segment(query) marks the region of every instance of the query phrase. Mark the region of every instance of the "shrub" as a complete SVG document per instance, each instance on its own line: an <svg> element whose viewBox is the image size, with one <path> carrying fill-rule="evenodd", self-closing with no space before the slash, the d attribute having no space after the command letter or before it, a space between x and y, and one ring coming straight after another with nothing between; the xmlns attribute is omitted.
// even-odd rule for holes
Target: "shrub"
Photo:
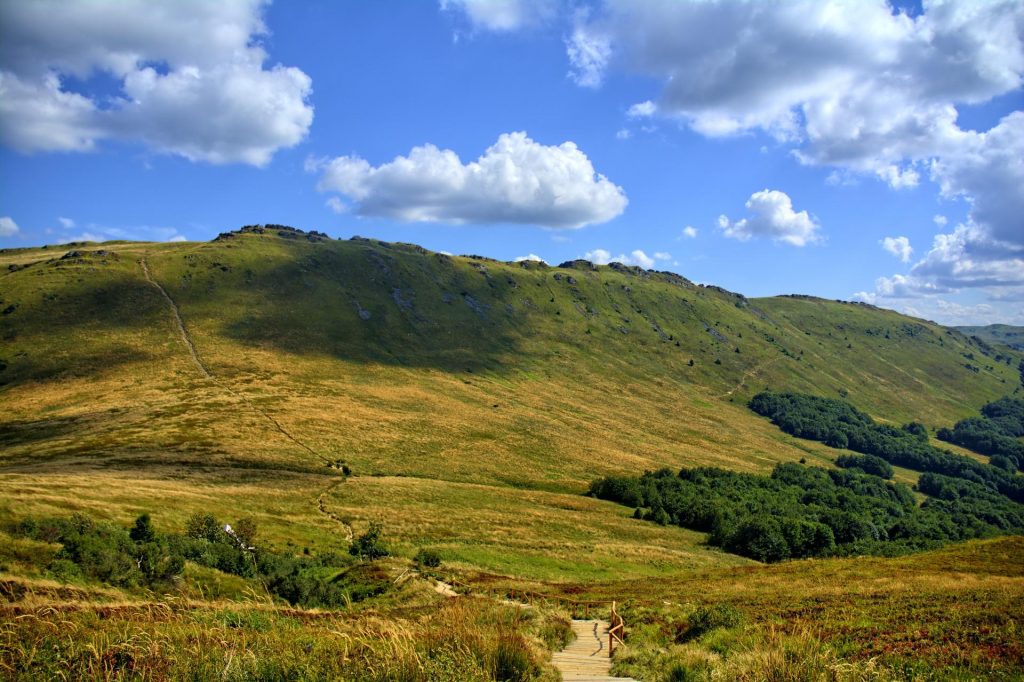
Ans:
<svg viewBox="0 0 1024 682"><path fill-rule="evenodd" d="M185 530L187 536L194 539L203 539L211 542L215 542L219 540L223 534L221 525L213 515L209 513L197 513L192 514L187 520Z"/></svg>
<svg viewBox="0 0 1024 682"><path fill-rule="evenodd" d="M699 606L688 619L688 626L682 636L682 641L688 641L699 637L712 630L720 628L731 628L739 626L743 620L742 614L735 607L725 604L718 604L710 606Z"/></svg>
<svg viewBox="0 0 1024 682"><path fill-rule="evenodd" d="M350 554L365 559L373 560L388 556L391 554L381 540L383 529L381 524L377 522L371 522L368 530L353 541L349 549Z"/></svg>
<svg viewBox="0 0 1024 682"><path fill-rule="evenodd" d="M427 548L420 548L413 559L418 568L436 568L440 566L442 562L440 554L435 550Z"/></svg>

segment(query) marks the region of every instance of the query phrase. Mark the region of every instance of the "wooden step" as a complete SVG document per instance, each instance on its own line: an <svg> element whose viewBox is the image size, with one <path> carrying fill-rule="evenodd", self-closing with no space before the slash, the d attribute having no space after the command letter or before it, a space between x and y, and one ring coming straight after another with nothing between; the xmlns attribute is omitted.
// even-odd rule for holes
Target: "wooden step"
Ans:
<svg viewBox="0 0 1024 682"><path fill-rule="evenodd" d="M638 682L632 678L614 677L610 675L611 665L607 640L608 622L603 620L573 620L571 625L576 638L561 651L554 654L552 660L555 667L561 674L564 682Z"/></svg>

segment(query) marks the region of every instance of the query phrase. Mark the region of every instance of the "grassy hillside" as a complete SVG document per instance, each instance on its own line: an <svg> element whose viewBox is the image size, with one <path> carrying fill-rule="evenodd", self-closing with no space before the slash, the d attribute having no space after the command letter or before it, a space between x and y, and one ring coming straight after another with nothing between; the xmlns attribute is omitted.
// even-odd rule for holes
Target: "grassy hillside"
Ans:
<svg viewBox="0 0 1024 682"><path fill-rule="evenodd" d="M708 547L700 533L633 520L625 507L581 496L593 478L662 467L711 466L765 474L786 460L830 467L840 450L786 435L745 407L750 396L766 388L844 398L882 422L921 421L933 430L975 413L983 403L1020 390L1019 351L998 350L954 330L865 305L801 297L751 299L674 275L577 261L560 267L430 253L416 246L359 239L344 241L270 226L231 233L210 242L78 244L0 251L0 526L9 528L20 519L78 512L125 526L147 511L160 532L178 531L193 512L212 512L222 519L256 518L262 542L282 553L345 553L351 537L382 521L397 581L420 546L438 550L450 580L486 585L530 585L544 590L602 594L599 584L629 595L626 584L744 570L755 563ZM334 640L332 621L311 625L320 616L273 612L254 634L224 626L223 599L244 599L253 584L189 564L184 595L198 604L171 611L145 634L173 648L214 634L274 648L289 627L320 644ZM16 549L0 558L0 578L32 587L0 590L13 609L48 608L68 597L31 558L38 551L2 534ZM537 624L508 621L483 606L444 616L473 634L485 663L505 635L526 638L537 662L545 660ZM413 668L437 631L397 604L365 628L390 626L381 641L401 641ZM70 656L83 665L94 619L77 615ZM156 597L116 593L103 598L132 602L117 618L138 623L135 607L153 609ZM88 602L105 588L80 583ZM913 483L919 472L899 469L896 480ZM414 589L409 603L432 604ZM45 643L47 625L29 634ZM110 662L89 659L94 674ZM0 647L0 663L18 655ZM198 657L197 667L225 661Z"/></svg>
<svg viewBox="0 0 1024 682"><path fill-rule="evenodd" d="M1009 365L961 333L868 306L797 297L750 299L671 275L618 266L517 264L431 253L415 246L363 240L335 241L313 234L267 228L229 234L208 243L115 243L4 251L0 256L2 367L1 461L6 474L63 475L88 481L95 471L123 471L149 478L206 472L215 480L253 470L308 474L324 488L342 461L358 476L399 476L555 492L581 492L596 475L702 464L766 473L777 462L805 458L827 464L836 451L788 437L746 410L746 398L766 387L848 398L855 405L885 420L920 420L932 427L947 425L1019 385L1016 355ZM205 374L192 360L164 291L177 308ZM147 499L145 490L132 492L136 507L160 503L164 490Z"/></svg>

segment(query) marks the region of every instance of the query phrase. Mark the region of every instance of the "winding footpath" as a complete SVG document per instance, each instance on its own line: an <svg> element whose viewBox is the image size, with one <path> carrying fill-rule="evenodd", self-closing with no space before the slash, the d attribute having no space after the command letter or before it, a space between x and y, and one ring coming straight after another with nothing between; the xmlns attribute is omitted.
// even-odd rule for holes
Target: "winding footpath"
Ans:
<svg viewBox="0 0 1024 682"><path fill-rule="evenodd" d="M611 665L606 634L609 627L608 621L600 620L572 620L572 628L576 638L565 649L553 655L552 662L554 666L560 673L564 682L638 682L632 678L614 677L610 675Z"/></svg>
<svg viewBox="0 0 1024 682"><path fill-rule="evenodd" d="M573 620L571 625L576 638L561 651L554 654L552 660L554 667L560 672L564 682L638 682L632 678L611 677L611 662L606 641L609 622L601 620ZM270 414L250 401L247 397L216 379L203 362L189 333L176 303L160 283L152 276L145 258L139 260L146 281L157 289L168 305L173 315L181 338L194 364L203 377L213 380L216 384L242 401L266 419L285 437L303 449L326 462L328 460L291 434ZM317 498L316 505L319 512L345 528L349 541L354 537L351 525L330 511L326 506L325 497L338 483L330 484ZM435 587L437 592L451 599L460 596L451 585L437 580ZM531 608L528 604L508 602L522 608Z"/></svg>

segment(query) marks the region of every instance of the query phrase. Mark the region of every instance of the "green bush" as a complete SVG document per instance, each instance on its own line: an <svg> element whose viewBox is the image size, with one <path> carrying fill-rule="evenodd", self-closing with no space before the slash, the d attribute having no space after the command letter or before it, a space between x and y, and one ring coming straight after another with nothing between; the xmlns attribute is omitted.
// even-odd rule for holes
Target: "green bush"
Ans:
<svg viewBox="0 0 1024 682"><path fill-rule="evenodd" d="M390 552L383 543L381 537L383 530L382 525L377 522L371 522L368 530L353 541L349 549L350 554L365 559L373 560L384 557L389 556Z"/></svg>
<svg viewBox="0 0 1024 682"><path fill-rule="evenodd" d="M736 608L726 604L718 604L710 606L699 606L688 619L688 626L682 637L682 641L687 641L698 638L706 633L719 628L731 628L738 627L743 621L743 616Z"/></svg>
<svg viewBox="0 0 1024 682"><path fill-rule="evenodd" d="M440 567L442 560L440 554L435 550L427 548L420 548L417 552L413 559L419 569Z"/></svg>

